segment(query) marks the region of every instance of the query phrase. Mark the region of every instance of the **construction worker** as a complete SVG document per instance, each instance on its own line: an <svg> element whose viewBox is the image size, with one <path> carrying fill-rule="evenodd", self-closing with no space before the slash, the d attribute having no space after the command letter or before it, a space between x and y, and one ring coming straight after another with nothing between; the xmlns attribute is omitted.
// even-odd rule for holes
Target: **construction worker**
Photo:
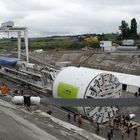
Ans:
<svg viewBox="0 0 140 140"><path fill-rule="evenodd" d="M138 139L137 138L137 128L138 127L134 128L134 140Z"/></svg>
<svg viewBox="0 0 140 140"><path fill-rule="evenodd" d="M107 136L108 140L111 140L111 134L109 130L107 133Z"/></svg>
<svg viewBox="0 0 140 140"><path fill-rule="evenodd" d="M134 134L134 140L138 139L137 138L137 131L135 131Z"/></svg>
<svg viewBox="0 0 140 140"><path fill-rule="evenodd" d="M124 138L124 132L122 132L121 135L121 140L125 139Z"/></svg>
<svg viewBox="0 0 140 140"><path fill-rule="evenodd" d="M76 118L77 114L75 113L74 112L73 117L74 121L76 121Z"/></svg>
<svg viewBox="0 0 140 140"><path fill-rule="evenodd" d="M1 94L5 96L6 94L7 96L8 90L8 86L7 88L6 81L4 79L2 82L2 85L0 89L1 89Z"/></svg>
<svg viewBox="0 0 140 140"><path fill-rule="evenodd" d="M93 117L89 117L90 125L93 126L94 120L93 122Z"/></svg>
<svg viewBox="0 0 140 140"><path fill-rule="evenodd" d="M80 115L76 117L77 122L79 127L81 127L82 123L82 116Z"/></svg>
<svg viewBox="0 0 140 140"><path fill-rule="evenodd" d="M128 138L130 134L130 127L128 125L126 133L128 134Z"/></svg>
<svg viewBox="0 0 140 140"><path fill-rule="evenodd" d="M0 89L0 96L2 96L2 93Z"/></svg>
<svg viewBox="0 0 140 140"><path fill-rule="evenodd" d="M67 115L68 122L70 122L71 116L71 114L69 112Z"/></svg>
<svg viewBox="0 0 140 140"><path fill-rule="evenodd" d="M99 134L100 128L98 121L96 124L96 134Z"/></svg>

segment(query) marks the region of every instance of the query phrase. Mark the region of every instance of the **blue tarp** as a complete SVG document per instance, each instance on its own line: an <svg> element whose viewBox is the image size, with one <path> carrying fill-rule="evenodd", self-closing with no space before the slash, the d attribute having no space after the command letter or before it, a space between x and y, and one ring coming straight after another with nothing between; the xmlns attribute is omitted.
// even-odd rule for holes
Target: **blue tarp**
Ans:
<svg viewBox="0 0 140 140"><path fill-rule="evenodd" d="M12 58L4 57L0 57L0 65L11 66L16 65L18 59L16 58Z"/></svg>

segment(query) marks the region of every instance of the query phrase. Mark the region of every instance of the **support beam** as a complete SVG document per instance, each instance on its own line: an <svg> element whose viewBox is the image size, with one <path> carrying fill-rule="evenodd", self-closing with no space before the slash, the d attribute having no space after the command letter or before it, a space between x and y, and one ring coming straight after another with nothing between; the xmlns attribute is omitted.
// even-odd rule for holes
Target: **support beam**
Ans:
<svg viewBox="0 0 140 140"><path fill-rule="evenodd" d="M26 62L29 63L29 59L28 46L28 32L27 27L25 31L24 30L25 43L26 55Z"/></svg>
<svg viewBox="0 0 140 140"><path fill-rule="evenodd" d="M29 63L29 59L28 48L28 29L25 27L13 27L13 23L12 23L8 23L8 25L10 24L10 27L8 26L7 27L7 22L6 25L4 27L0 27L0 32L8 32L8 33L12 32L16 32L18 35L18 60L21 60L21 33L23 32L24 33L25 43L26 57L26 62Z"/></svg>
<svg viewBox="0 0 140 140"><path fill-rule="evenodd" d="M21 60L21 31L18 31L18 60Z"/></svg>

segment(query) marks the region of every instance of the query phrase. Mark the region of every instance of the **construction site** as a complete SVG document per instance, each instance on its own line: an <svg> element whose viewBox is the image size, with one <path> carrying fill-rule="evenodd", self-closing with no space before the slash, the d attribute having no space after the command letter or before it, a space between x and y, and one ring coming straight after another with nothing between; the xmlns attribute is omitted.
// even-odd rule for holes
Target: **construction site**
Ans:
<svg viewBox="0 0 140 140"><path fill-rule="evenodd" d="M52 50L42 51L44 50L29 51L28 42L28 28L24 27L16 27L12 22L8 22L1 25L0 32L13 32L17 33L17 51L0 52L0 73L1 77L0 110L1 114L0 121L0 138L3 140L11 139L44 140L46 139L51 140L63 139L74 140L103 140L107 139L112 140L126 140L140 139L139 135L140 131L139 127L140 123L140 109L139 105L140 95L140 88L139 84L140 80L140 60L139 58L140 50L127 50L123 51L119 50L114 52L106 52L101 49L91 49L90 47L86 47L80 50ZM92 99L106 99L106 104L105 106L101 104L97 106ZM114 103L107 104L107 99L123 99L123 104L120 100L120 105ZM25 46L24 50L21 49L21 38L23 34ZM79 103L77 99L82 99L83 106ZM75 99L70 102L64 99ZM136 99L136 104L132 105L132 104ZM91 101L92 105L88 104L88 101ZM60 103L57 102L57 98Z"/></svg>

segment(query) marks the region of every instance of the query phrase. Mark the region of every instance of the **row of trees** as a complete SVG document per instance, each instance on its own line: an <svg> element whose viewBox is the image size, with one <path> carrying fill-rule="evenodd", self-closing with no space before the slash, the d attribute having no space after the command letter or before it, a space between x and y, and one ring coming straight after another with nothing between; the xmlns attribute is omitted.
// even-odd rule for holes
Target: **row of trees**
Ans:
<svg viewBox="0 0 140 140"><path fill-rule="evenodd" d="M124 20L122 20L121 25L120 27L119 25L119 30L121 30L121 39L127 39L131 38L132 39L136 39L138 37L137 30L137 22L135 18L134 17L131 21L131 26L129 27L128 23Z"/></svg>

